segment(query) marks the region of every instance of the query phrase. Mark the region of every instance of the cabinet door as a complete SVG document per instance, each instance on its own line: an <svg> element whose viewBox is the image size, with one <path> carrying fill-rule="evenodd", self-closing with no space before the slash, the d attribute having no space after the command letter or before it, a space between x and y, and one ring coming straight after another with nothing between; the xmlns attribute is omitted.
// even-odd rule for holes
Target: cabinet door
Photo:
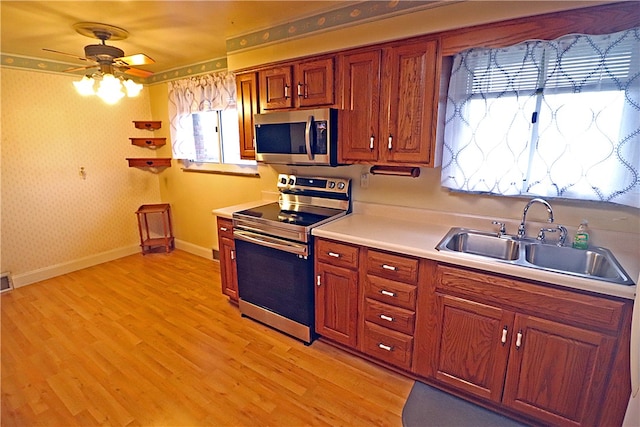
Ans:
<svg viewBox="0 0 640 427"><path fill-rule="evenodd" d="M340 114L339 153L339 161L345 163L358 161L373 162L378 159L379 135L379 106L381 51L375 51L346 55L342 61L341 74L342 74L344 107Z"/></svg>
<svg viewBox="0 0 640 427"><path fill-rule="evenodd" d="M256 73L239 74L236 78L237 94L237 105L239 124L240 155L242 159L255 159L254 128L254 114L258 112L257 83Z"/></svg>
<svg viewBox="0 0 640 427"><path fill-rule="evenodd" d="M274 109L289 108L293 107L292 94L292 66L282 66L264 70L259 72L260 80L260 96L261 110L269 110Z"/></svg>
<svg viewBox="0 0 640 427"><path fill-rule="evenodd" d="M219 238L220 260L220 264L222 288L223 294L229 296L231 300L238 301L237 270L235 255L235 245L234 240L224 236Z"/></svg>
<svg viewBox="0 0 640 427"><path fill-rule="evenodd" d="M434 349L436 361L436 379L474 395L497 402L501 400L504 379L512 336L514 313L495 307L471 301L442 294L437 294L436 301L438 312L438 340Z"/></svg>
<svg viewBox="0 0 640 427"><path fill-rule="evenodd" d="M297 74L296 89L298 106L303 107L311 106L330 105L334 103L334 62L333 58L328 58L323 60L301 63L296 68Z"/></svg>
<svg viewBox="0 0 640 427"><path fill-rule="evenodd" d="M339 343L347 345L355 348L357 344L357 328L358 298L357 271L351 270L322 263L317 263L316 268L316 332Z"/></svg>
<svg viewBox="0 0 640 427"><path fill-rule="evenodd" d="M535 417L551 425L595 425L609 374L616 339L603 334L533 317L517 315L515 323L516 336L512 341L503 401L505 405Z"/></svg>
<svg viewBox="0 0 640 427"><path fill-rule="evenodd" d="M384 57L389 58L388 65L385 69L389 76L390 85L385 91L384 102L388 103L383 110L389 114L388 122L383 122L382 138L386 139L381 146L381 162L428 165L433 163L432 155L436 137L437 101L436 96L437 44L435 40L390 48Z"/></svg>

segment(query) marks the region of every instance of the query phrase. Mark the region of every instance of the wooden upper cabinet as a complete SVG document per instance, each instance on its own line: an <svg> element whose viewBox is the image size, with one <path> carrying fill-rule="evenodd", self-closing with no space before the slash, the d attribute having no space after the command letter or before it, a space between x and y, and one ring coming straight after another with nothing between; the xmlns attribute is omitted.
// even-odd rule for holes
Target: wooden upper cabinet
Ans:
<svg viewBox="0 0 640 427"><path fill-rule="evenodd" d="M328 58L320 60L306 62L299 64L296 68L296 97L299 107L305 107L327 105L334 105L334 58Z"/></svg>
<svg viewBox="0 0 640 427"><path fill-rule="evenodd" d="M437 107L439 64L437 57L437 42L433 40L424 42L398 46L387 50L385 57L389 59L384 79L386 92L383 98L383 116L389 119L382 122L380 154L382 162L433 166L434 162L433 155L436 142Z"/></svg>
<svg viewBox="0 0 640 427"><path fill-rule="evenodd" d="M339 117L339 162L344 163L367 162L374 162L378 160L378 147L380 138L379 129L380 97L381 50L370 51L345 55L342 60L341 77L343 84L343 99L344 105Z"/></svg>
<svg viewBox="0 0 640 427"><path fill-rule="evenodd" d="M379 50L348 54L343 57L341 72L344 106L340 123L339 148L339 161L345 163L360 163L434 167L438 163L435 158L440 68L437 39L394 45Z"/></svg>
<svg viewBox="0 0 640 427"><path fill-rule="evenodd" d="M283 65L259 71L260 87L260 102L261 110L272 110L302 107L310 107L326 105L330 106L334 104L334 57L302 62L294 65Z"/></svg>
<svg viewBox="0 0 640 427"><path fill-rule="evenodd" d="M254 121L253 117L258 111L257 75L254 71L249 73L241 74L237 75L236 79L238 122L239 120L239 133L240 153L242 159L255 159Z"/></svg>
<svg viewBox="0 0 640 427"><path fill-rule="evenodd" d="M289 108L293 107L292 92L292 66L281 66L259 71L260 84L260 98L261 110L265 110Z"/></svg>

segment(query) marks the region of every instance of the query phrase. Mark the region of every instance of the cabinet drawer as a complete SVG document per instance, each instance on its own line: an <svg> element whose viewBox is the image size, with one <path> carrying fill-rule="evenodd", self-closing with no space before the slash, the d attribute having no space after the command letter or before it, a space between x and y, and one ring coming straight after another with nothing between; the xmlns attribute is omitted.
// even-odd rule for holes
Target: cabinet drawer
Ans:
<svg viewBox="0 0 640 427"><path fill-rule="evenodd" d="M364 306L364 314L365 320L387 328L395 330L409 335L413 335L415 322L415 312L366 298Z"/></svg>
<svg viewBox="0 0 640 427"><path fill-rule="evenodd" d="M413 285L397 282L371 275L367 275L364 285L364 297L371 298L392 305L402 307L407 309L414 310L416 305L416 301L417 287Z"/></svg>
<svg viewBox="0 0 640 427"><path fill-rule="evenodd" d="M231 220L224 218L218 217L217 219L218 237L225 237L233 239L233 224Z"/></svg>
<svg viewBox="0 0 640 427"><path fill-rule="evenodd" d="M358 247L332 241L318 239L316 242L316 256L318 260L333 265L354 269L358 269L358 257L359 251Z"/></svg>
<svg viewBox="0 0 640 427"><path fill-rule="evenodd" d="M416 284L418 275L418 259L371 250L368 250L367 257L367 266L366 264L367 273L374 275L408 283Z"/></svg>
<svg viewBox="0 0 640 427"><path fill-rule="evenodd" d="M404 369L409 370L411 365L413 341L413 337L381 327L375 324L365 321L363 345L363 352L376 358Z"/></svg>

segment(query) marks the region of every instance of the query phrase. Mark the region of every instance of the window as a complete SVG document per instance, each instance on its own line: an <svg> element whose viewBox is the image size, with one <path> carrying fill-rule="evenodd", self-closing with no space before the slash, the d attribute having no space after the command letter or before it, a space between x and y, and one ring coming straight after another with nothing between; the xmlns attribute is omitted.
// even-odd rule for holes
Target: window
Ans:
<svg viewBox="0 0 640 427"><path fill-rule="evenodd" d="M442 186L460 191L506 195L533 195L613 202L640 207L640 40L639 28L603 36L569 35L553 41L529 41L512 47L496 49L471 49L455 56L453 65L446 110L442 178Z"/></svg>
<svg viewBox="0 0 640 427"><path fill-rule="evenodd" d="M254 160L245 160L241 159L240 152L238 119L236 108L224 110L213 110L195 113L190 114L192 122L192 131L194 142L194 155L185 160L196 163L215 163L238 164L255 164Z"/></svg>
<svg viewBox="0 0 640 427"><path fill-rule="evenodd" d="M255 165L255 161L244 160L240 158L238 119L236 104L235 77L233 73L220 72L169 82L169 112L173 157L184 161L187 166L193 163L248 164Z"/></svg>

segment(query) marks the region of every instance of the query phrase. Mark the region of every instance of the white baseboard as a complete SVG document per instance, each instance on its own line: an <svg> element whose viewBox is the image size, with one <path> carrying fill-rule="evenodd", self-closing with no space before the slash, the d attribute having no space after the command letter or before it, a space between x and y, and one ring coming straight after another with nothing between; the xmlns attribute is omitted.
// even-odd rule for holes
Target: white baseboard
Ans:
<svg viewBox="0 0 640 427"><path fill-rule="evenodd" d="M140 245L132 245L92 255L71 261L50 266L12 276L13 287L16 288L34 283L54 277L127 256L140 252ZM176 248L207 259L213 259L212 249L202 247L180 240L175 240L175 244Z"/></svg>
<svg viewBox="0 0 640 427"><path fill-rule="evenodd" d="M175 245L176 249L179 249L192 254L198 256L209 259L213 259L212 249L199 246L188 242L175 239Z"/></svg>
<svg viewBox="0 0 640 427"><path fill-rule="evenodd" d="M14 288L20 287L85 268L134 254L140 251L139 245L132 245L92 255L71 261L50 266L24 273L13 275L12 278Z"/></svg>

